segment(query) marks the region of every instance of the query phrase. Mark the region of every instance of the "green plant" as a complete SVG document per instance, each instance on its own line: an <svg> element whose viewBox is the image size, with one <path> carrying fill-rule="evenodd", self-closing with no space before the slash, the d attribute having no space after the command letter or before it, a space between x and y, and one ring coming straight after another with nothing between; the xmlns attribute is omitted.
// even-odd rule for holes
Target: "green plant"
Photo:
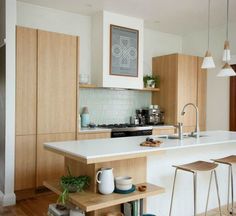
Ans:
<svg viewBox="0 0 236 216"><path fill-rule="evenodd" d="M154 76L150 75L145 75L143 78L144 86L146 87L147 86L147 82L150 80L153 80L155 84L155 87L158 87L160 83L160 76L158 75Z"/></svg>
<svg viewBox="0 0 236 216"><path fill-rule="evenodd" d="M68 189L64 189L64 190L60 195L57 201L57 208L63 210L63 207L64 209L69 198L69 194Z"/></svg>
<svg viewBox="0 0 236 216"><path fill-rule="evenodd" d="M67 176L62 176L60 179L60 184L63 190L63 191L60 195L57 201L57 208L61 210L66 208L66 205L69 198L69 193L77 192L81 192L84 189L89 186L90 181L90 177L88 176L74 176L72 175L70 170L68 166L67 168L68 174Z"/></svg>

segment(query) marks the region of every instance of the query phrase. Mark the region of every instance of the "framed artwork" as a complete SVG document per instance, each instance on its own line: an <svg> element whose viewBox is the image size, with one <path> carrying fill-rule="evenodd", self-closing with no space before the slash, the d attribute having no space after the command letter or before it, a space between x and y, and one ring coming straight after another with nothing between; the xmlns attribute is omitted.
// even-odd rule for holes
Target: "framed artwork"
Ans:
<svg viewBox="0 0 236 216"><path fill-rule="evenodd" d="M138 77L138 56L139 48L138 50L139 38L139 31L137 30L123 27L114 25L110 25L110 75Z"/></svg>

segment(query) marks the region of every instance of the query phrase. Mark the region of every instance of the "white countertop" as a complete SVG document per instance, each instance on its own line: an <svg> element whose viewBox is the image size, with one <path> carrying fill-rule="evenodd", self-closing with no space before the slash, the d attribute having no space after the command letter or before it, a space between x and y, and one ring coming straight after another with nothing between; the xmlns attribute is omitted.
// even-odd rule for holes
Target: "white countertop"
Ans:
<svg viewBox="0 0 236 216"><path fill-rule="evenodd" d="M91 163L95 161L107 161L104 159L113 157L114 161L116 157L124 156L132 158L132 154L138 156L139 154L143 156L153 153L163 151L170 150L203 146L214 145L226 143L235 143L235 150L236 148L236 132L220 131L208 131L200 133L203 135L208 135L205 137L201 137L198 139L189 137L182 140L175 139L171 139L159 138L161 136L150 136L163 142L159 147L141 147L139 144L145 140L147 136L134 137L116 138L104 139L90 140L72 141L58 142L46 143L44 144L47 149L51 150L64 155L82 159L87 163Z"/></svg>

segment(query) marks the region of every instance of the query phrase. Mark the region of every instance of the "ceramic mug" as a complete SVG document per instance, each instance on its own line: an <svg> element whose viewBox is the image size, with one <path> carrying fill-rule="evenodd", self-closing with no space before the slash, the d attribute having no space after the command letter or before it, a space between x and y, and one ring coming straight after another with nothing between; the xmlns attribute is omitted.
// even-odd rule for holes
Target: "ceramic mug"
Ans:
<svg viewBox="0 0 236 216"><path fill-rule="evenodd" d="M101 170L97 172L96 176L96 180L98 184L98 191L102 194L111 194L114 190L114 181L113 168L101 168Z"/></svg>

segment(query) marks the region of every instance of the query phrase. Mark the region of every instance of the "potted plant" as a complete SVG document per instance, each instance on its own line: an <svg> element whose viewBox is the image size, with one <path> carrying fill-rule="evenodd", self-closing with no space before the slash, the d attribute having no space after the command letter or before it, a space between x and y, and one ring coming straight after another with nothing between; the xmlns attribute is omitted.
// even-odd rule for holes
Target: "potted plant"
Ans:
<svg viewBox="0 0 236 216"><path fill-rule="evenodd" d="M147 88L154 88L159 86L160 80L160 76L158 75L155 76L151 75L145 75L143 78L144 86Z"/></svg>
<svg viewBox="0 0 236 216"><path fill-rule="evenodd" d="M84 189L89 186L90 181L90 177L88 176L73 176L70 171L69 167L67 167L68 173L68 175L66 176L62 176L60 179L60 184L63 191L60 195L57 201L57 208L61 210L62 210L66 209L66 205L68 201L69 197L69 193L80 192Z"/></svg>

